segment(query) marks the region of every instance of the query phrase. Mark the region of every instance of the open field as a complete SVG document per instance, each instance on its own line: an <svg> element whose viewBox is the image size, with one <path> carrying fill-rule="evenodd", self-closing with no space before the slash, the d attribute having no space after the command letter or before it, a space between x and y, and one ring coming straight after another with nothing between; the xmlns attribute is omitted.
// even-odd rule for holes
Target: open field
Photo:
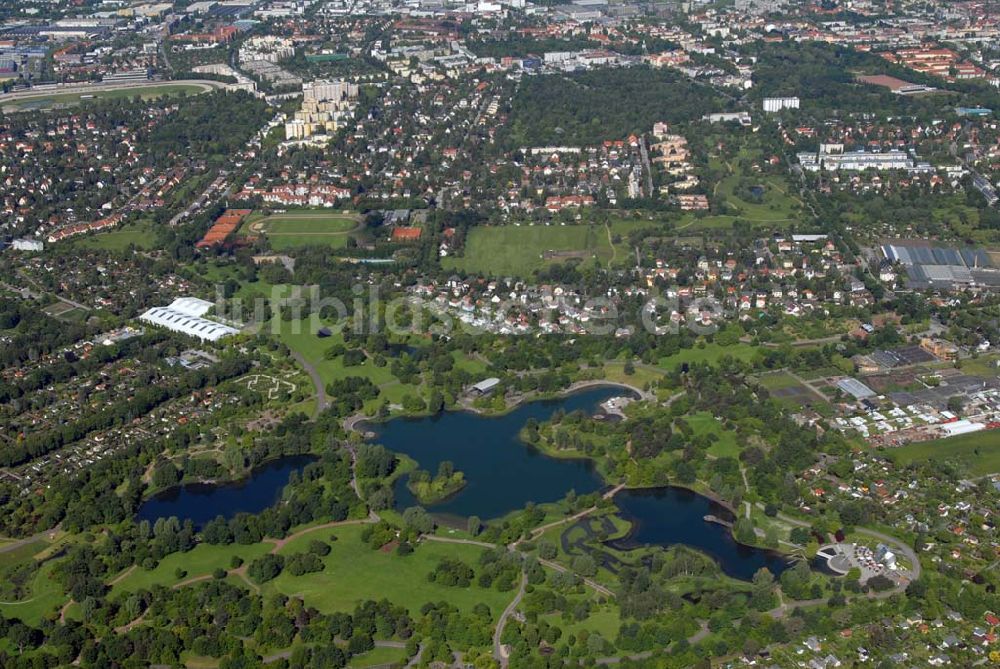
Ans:
<svg viewBox="0 0 1000 669"><path fill-rule="evenodd" d="M112 251L125 251L131 244L140 249L147 250L154 248L155 232L151 223L138 223L133 225L124 226L110 231L82 236L72 241L76 246L82 248L107 250Z"/></svg>
<svg viewBox="0 0 1000 669"><path fill-rule="evenodd" d="M724 429L718 419L709 412L703 411L684 417L696 436L701 435L714 434L718 439L706 451L714 457L737 457L740 451L736 433L729 430Z"/></svg>
<svg viewBox="0 0 1000 669"><path fill-rule="evenodd" d="M310 540L328 541L331 534L337 536L330 554L323 558L325 571L299 576L284 573L263 586L264 593L273 592L301 596L307 605L315 607L322 612L351 611L357 603L370 599L378 600L383 598L405 607L413 614L418 614L421 606L428 602L448 601L466 614L478 603L486 603L496 618L514 596L513 592L505 593L473 586L466 588L444 586L428 581L426 577L442 558L459 559L475 567L484 548L475 546L429 542L420 543L411 555L399 556L394 552L371 548L359 539L364 527L355 525L308 533L286 544L280 551L285 556L307 550Z"/></svg>
<svg viewBox="0 0 1000 669"><path fill-rule="evenodd" d="M707 362L714 365L723 355L728 355L736 359L746 361L750 360L759 354L760 350L748 344L739 343L731 346L722 346L712 343L704 346L687 349L681 349L678 353L662 358L659 362L659 366L668 370L680 364L696 362L700 363Z"/></svg>
<svg viewBox="0 0 1000 669"><path fill-rule="evenodd" d="M584 621L564 621L560 614L549 614L539 617L543 620L562 629L564 635L578 635L585 630L591 633L598 633L605 639L614 639L617 635L622 622L616 606L612 604L595 605L589 616Z"/></svg>
<svg viewBox="0 0 1000 669"><path fill-rule="evenodd" d="M790 374L784 371L779 371L760 375L757 379L761 385L769 390L777 390L795 387L799 385L798 381Z"/></svg>
<svg viewBox="0 0 1000 669"><path fill-rule="evenodd" d="M963 374L993 378L1000 375L1000 356L995 354L991 354L962 360L961 366L961 370ZM953 366L952 362L941 366Z"/></svg>
<svg viewBox="0 0 1000 669"><path fill-rule="evenodd" d="M59 609L67 599L58 583L52 577L53 563L50 562L40 568L34 576L31 583L30 596L18 602L0 602L0 614L8 618L17 618L28 624L37 625L41 619Z"/></svg>
<svg viewBox="0 0 1000 669"><path fill-rule="evenodd" d="M280 251L298 247L322 245L332 248L341 248L345 246L350 235L359 225L357 218L349 213L336 213L328 211L301 210L257 218L251 217L244 226L251 234L263 234L267 239L273 251Z"/></svg>
<svg viewBox="0 0 1000 669"><path fill-rule="evenodd" d="M38 539L4 552L0 553L0 568L5 568L27 560L35 556L40 553L51 544L43 539Z"/></svg>
<svg viewBox="0 0 1000 669"><path fill-rule="evenodd" d="M980 476L1000 472L1000 430L989 430L948 438L910 444L905 446L884 450L885 455L898 465L930 462L953 463L970 476Z"/></svg>
<svg viewBox="0 0 1000 669"><path fill-rule="evenodd" d="M183 553L174 553L167 556L151 571L139 567L133 570L124 578L113 586L112 591L114 596L143 589L148 589L155 585L171 586L181 581L200 576L209 575L217 568L230 569L233 556L238 556L247 562L268 552L272 546L267 542L247 545L236 544L226 545L200 544L190 551ZM177 577L177 569L181 569L187 574L181 578Z"/></svg>
<svg viewBox="0 0 1000 669"><path fill-rule="evenodd" d="M710 166L717 169L725 169L729 173L716 185L715 194L737 213L738 217L756 224L789 224L797 220L808 220L801 212L801 202L789 192L787 183L778 176L763 176L754 174L748 167L754 157L745 151L739 158L731 162L726 162L716 159L710 160ZM759 198L749 201L741 198L737 191L743 180L748 180L761 190Z"/></svg>
<svg viewBox="0 0 1000 669"><path fill-rule="evenodd" d="M308 362L314 366L325 384L350 376L355 376L367 378L381 389L381 395L368 403L368 408L376 408L385 398L394 403L401 402L403 397L408 394L420 394L415 386L401 384L391 373L390 366L376 367L371 359L366 360L363 364L354 366L344 366L343 355L331 360L325 358L325 352L335 344L343 344L343 337L338 334L324 338L318 337L316 333L318 327L313 327L309 319L286 322L276 318L267 327L267 334L273 333L294 352L298 353Z"/></svg>
<svg viewBox="0 0 1000 669"><path fill-rule="evenodd" d="M405 650L400 648L384 647L377 647L370 651L358 656L352 657L348 665L349 669L361 669L377 667L382 667L393 664L402 663L405 659Z"/></svg>
<svg viewBox="0 0 1000 669"><path fill-rule="evenodd" d="M644 366L636 366L633 374L626 374L624 370L625 365L624 361L616 360L612 360L605 363L604 368L603 378L610 381L632 385L642 388L649 384L659 381L664 375L664 373L656 369Z"/></svg>
<svg viewBox="0 0 1000 669"><path fill-rule="evenodd" d="M473 228L469 233L463 256L442 259L442 266L449 269L483 273L494 276L509 276L530 277L533 272L548 265L577 258L586 261L596 260L601 263L625 261L629 253L626 237L630 231L657 225L648 221L616 221L606 227L602 224L541 225L525 226L484 226ZM620 241L612 242L618 236Z"/></svg>
<svg viewBox="0 0 1000 669"><path fill-rule="evenodd" d="M151 82L145 85L129 82L133 85L105 88L100 86L84 87L74 87L72 92L45 91L41 92L24 91L0 97L0 107L4 113L35 111L69 107L93 100L105 100L129 98L153 99L164 96L173 97L184 95L194 95L210 91L216 82L203 83L183 82Z"/></svg>

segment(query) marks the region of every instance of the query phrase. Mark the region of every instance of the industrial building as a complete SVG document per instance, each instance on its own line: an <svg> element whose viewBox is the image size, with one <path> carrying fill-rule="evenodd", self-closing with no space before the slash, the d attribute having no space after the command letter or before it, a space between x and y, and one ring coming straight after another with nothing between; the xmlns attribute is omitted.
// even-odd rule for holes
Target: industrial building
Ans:
<svg viewBox="0 0 1000 669"><path fill-rule="evenodd" d="M206 341L216 341L227 336L238 334L239 330L203 317L212 307L213 303L197 298L185 297L174 300L169 306L151 308L138 317L142 321Z"/></svg>
<svg viewBox="0 0 1000 669"><path fill-rule="evenodd" d="M1000 271L984 250L969 247L961 248L934 246L921 241L900 241L884 244L881 248L883 254L888 261L902 265L906 270L908 287L918 289L932 288L951 289L976 286L993 289L1000 288Z"/></svg>

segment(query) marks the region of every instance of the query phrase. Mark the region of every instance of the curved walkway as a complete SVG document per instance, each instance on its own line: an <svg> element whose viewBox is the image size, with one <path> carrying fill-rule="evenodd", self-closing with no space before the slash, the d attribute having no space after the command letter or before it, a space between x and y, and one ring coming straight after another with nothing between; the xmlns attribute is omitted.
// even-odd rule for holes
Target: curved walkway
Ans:
<svg viewBox="0 0 1000 669"><path fill-rule="evenodd" d="M422 535L423 539L444 543L448 543L470 545L493 549L500 548L500 545L468 539L461 539L431 535ZM589 578L581 577L583 583L598 593L610 598L615 596L613 591ZM539 563L556 571L569 574L571 570L560 564L547 560L539 558ZM518 553L523 557L527 557L527 554L518 550L511 545L506 547L507 549Z"/></svg>
<svg viewBox="0 0 1000 669"><path fill-rule="evenodd" d="M493 656L505 669L509 664L509 658L501 643L501 636L507 620L514 612L524 596L527 583L527 575L522 573L520 584L517 592L514 598L503 611L497 622L493 636Z"/></svg>
<svg viewBox="0 0 1000 669"><path fill-rule="evenodd" d="M292 351L292 356L304 369L311 379L315 388L316 404L316 408L314 414L314 418L319 416L329 405L329 403L322 378L317 368L296 351Z"/></svg>
<svg viewBox="0 0 1000 669"><path fill-rule="evenodd" d="M560 395L568 394L592 387L615 387L624 388L632 391L639 395L642 400L649 401L653 401L657 398L654 393L642 389L633 385L621 382L598 379L593 380L579 381L572 384L564 391Z"/></svg>
<svg viewBox="0 0 1000 669"><path fill-rule="evenodd" d="M552 528L565 524L574 522L596 511L598 507L592 506L573 515L556 521L551 522L533 529L530 534L530 540L534 540ZM626 483L621 483L602 495L602 499L610 499L626 487ZM525 539L512 543L510 547L514 548Z"/></svg>
<svg viewBox="0 0 1000 669"><path fill-rule="evenodd" d="M288 543L302 536L316 531L338 527L372 523L373 519L371 517L362 519L355 519L340 521L334 521L302 529L281 539L272 539L273 546L269 553L275 554Z"/></svg>

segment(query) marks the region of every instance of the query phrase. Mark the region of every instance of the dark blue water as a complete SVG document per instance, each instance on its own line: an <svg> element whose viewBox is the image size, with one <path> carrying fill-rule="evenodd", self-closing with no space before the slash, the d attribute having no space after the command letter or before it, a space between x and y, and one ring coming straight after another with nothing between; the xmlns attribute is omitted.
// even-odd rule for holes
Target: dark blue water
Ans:
<svg viewBox="0 0 1000 669"><path fill-rule="evenodd" d="M416 460L421 468L434 474L442 461L450 460L465 474L466 486L454 496L428 507L435 515L447 518L478 516L483 519L493 519L525 506L526 502L545 503L561 500L570 489L582 495L601 489L605 485L589 460L574 460L549 458L520 440L518 434L530 417L544 422L557 410L594 412L600 403L611 397L632 393L622 388L601 387L575 393L560 399L527 403L502 416L487 417L467 412L447 412L436 416L413 419L402 418L369 427L377 434L374 440L392 451L405 454ZM406 487L406 477L401 477L395 488L396 506L401 509L419 504Z"/></svg>
<svg viewBox="0 0 1000 669"><path fill-rule="evenodd" d="M608 543L614 547L627 550L638 546L683 544L698 549L713 558L727 575L749 581L758 569L766 567L776 576L791 565L779 554L738 544L733 538L729 528L703 520L706 515L713 515L728 520L732 519L731 513L722 506L703 496L683 488L666 487L622 491L613 499L625 518L634 524L628 537Z"/></svg>
<svg viewBox="0 0 1000 669"><path fill-rule="evenodd" d="M192 483L168 489L152 497L140 506L136 519L154 522L157 518L175 516L182 521L190 518L197 529L220 514L228 519L241 512L258 513L278 502L292 472L299 470L317 458L310 455L294 455L278 459L253 470L248 478L233 483L213 484Z"/></svg>

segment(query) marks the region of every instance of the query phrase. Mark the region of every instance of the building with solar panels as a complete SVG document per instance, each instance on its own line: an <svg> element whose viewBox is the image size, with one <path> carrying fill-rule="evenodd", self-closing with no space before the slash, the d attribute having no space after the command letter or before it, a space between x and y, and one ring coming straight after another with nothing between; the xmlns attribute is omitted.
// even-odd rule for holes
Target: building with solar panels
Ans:
<svg viewBox="0 0 1000 669"><path fill-rule="evenodd" d="M938 246L917 242L885 243L881 248L886 259L893 263L898 263L905 268L908 287L918 289L934 288L941 289L958 289L975 286L993 289L1000 289L1000 270L984 250L973 248L958 248Z"/></svg>

